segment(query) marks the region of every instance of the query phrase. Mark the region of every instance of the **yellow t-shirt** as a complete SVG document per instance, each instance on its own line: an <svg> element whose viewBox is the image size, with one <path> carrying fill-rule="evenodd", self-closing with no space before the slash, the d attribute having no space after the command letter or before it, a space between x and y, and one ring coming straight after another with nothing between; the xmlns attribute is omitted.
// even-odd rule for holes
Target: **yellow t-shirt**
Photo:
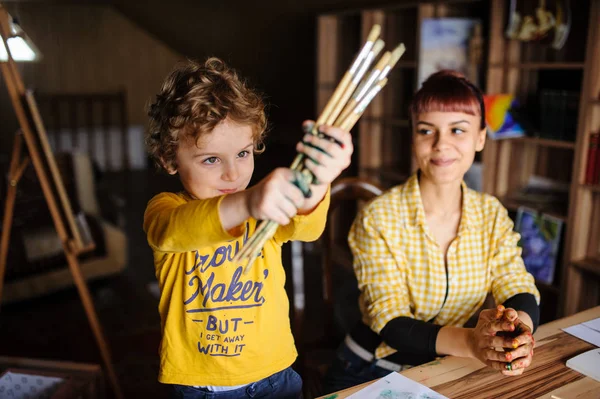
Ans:
<svg viewBox="0 0 600 399"><path fill-rule="evenodd" d="M297 215L288 226L281 226L264 248L247 275L243 275L243 266L234 264L231 260L255 229L258 221L249 218L233 236L223 229L218 212L219 204L223 196L205 200L193 200L187 194L161 193L150 200L144 216L144 230L154 254L155 271L160 287L159 313L161 317L162 337L160 348L160 362L159 381L167 384L228 386L247 384L265 378L290 366L297 356L289 321L289 304L285 288L285 275L281 259L281 244L291 240L315 241L324 229L329 202L329 191L323 201L308 215Z"/></svg>

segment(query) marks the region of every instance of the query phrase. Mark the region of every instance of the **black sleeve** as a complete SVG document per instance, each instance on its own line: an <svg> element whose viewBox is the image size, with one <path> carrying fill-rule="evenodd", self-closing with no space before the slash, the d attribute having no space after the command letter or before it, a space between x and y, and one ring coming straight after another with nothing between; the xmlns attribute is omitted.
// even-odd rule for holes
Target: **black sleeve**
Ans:
<svg viewBox="0 0 600 399"><path fill-rule="evenodd" d="M391 347L400 352L419 354L436 357L436 342L439 331L442 327L431 323L413 319L408 317L398 317L388 322L382 330L380 334L384 341Z"/></svg>
<svg viewBox="0 0 600 399"><path fill-rule="evenodd" d="M514 309L518 311L522 311L528 314L532 320L533 324L533 332L535 332L539 324L539 320L540 314L538 305L534 295L529 293L520 293L506 300L503 304L506 308L510 308Z"/></svg>

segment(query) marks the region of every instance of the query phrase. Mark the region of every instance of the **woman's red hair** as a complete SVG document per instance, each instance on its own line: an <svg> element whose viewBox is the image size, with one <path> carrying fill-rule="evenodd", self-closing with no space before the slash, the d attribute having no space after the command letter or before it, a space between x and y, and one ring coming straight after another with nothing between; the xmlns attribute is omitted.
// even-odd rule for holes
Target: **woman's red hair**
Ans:
<svg viewBox="0 0 600 399"><path fill-rule="evenodd" d="M486 127L485 118L485 111L482 92L461 74L457 72L449 70L442 70L431 75L424 83L414 96L409 109L412 118L421 113L432 112L459 112L481 117L480 128L483 129Z"/></svg>

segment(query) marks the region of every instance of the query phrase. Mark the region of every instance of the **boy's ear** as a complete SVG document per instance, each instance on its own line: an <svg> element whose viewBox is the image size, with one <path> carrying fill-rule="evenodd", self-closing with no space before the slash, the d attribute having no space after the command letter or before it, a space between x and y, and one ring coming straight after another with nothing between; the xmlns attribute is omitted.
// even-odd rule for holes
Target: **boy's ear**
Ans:
<svg viewBox="0 0 600 399"><path fill-rule="evenodd" d="M175 175L177 173L177 169L171 165L169 165L165 162L163 158L160 158L160 162L162 166L167 172L167 173L171 175Z"/></svg>
<svg viewBox="0 0 600 399"><path fill-rule="evenodd" d="M485 127L479 132L475 148L477 152L479 152L483 150L485 144L487 133L487 127Z"/></svg>

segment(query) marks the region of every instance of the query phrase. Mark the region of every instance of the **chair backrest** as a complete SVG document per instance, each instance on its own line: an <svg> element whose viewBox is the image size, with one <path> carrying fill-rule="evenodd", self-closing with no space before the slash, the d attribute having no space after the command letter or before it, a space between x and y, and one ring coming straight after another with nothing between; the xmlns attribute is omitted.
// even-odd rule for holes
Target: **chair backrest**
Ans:
<svg viewBox="0 0 600 399"><path fill-rule="evenodd" d="M294 320L293 325L299 356L297 367L303 377L305 396L314 397L323 394L320 382L327 368L331 363L340 338L338 329L339 323L334 318L334 291L339 286L334 286L334 273L343 269L346 276L354 276L351 253L346 243L348 231L359 206L381 194L384 190L378 185L365 179L351 177L339 179L333 183L331 189L330 203L325 230L313 252L307 249L308 245L295 240L291 244L291 266L292 272ZM322 298L313 298L316 293L313 284L318 284L319 276L323 285ZM317 311L307 316L305 309L306 299L311 302L308 307ZM307 286L305 283L305 276L309 282ZM305 289L311 284L312 290ZM355 302L356 312L359 304ZM320 261L314 262L318 256ZM320 264L321 268L314 267Z"/></svg>
<svg viewBox="0 0 600 399"><path fill-rule="evenodd" d="M357 206L381 194L383 190L378 184L361 178L350 177L340 179L333 183L331 188L330 203L325 230L319 241L321 250L321 280L323 284L322 298L327 311L319 316L326 324L325 329L327 334L331 336L328 331L333 322L333 315L334 293L333 278L334 264L342 264L345 269L352 273L352 256L346 244L348 229L338 225L335 221L344 222L346 228L354 220L354 213L345 215L345 218L336 218L338 212L343 204L353 203ZM306 271L304 246L301 242L295 241L291 243L291 266L293 290L292 303L294 311L294 318L293 327L297 342L301 347L305 341L304 332L305 306L306 291L305 286L305 275ZM340 244L341 240L345 245Z"/></svg>
<svg viewBox="0 0 600 399"><path fill-rule="evenodd" d="M335 264L340 266L353 274L352 256L347 244L348 230L355 216L356 212L360 206L383 193L383 188L376 183L365 179L355 177L341 178L333 184L331 190L331 202L328 214L326 227L321 239L323 252L322 259L323 298L327 313L327 322L333 322L333 310L335 298L334 281L334 275ZM350 215L340 215L338 211L341 210L343 204L357 206Z"/></svg>

